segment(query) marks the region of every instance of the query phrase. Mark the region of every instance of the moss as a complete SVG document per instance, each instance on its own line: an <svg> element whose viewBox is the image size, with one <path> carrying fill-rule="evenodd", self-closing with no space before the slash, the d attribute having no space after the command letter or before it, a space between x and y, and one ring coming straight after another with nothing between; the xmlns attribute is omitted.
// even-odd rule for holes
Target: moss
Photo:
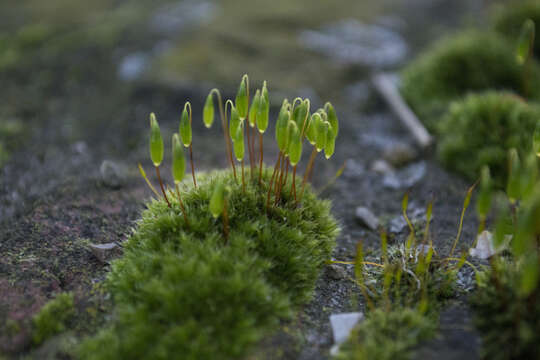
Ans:
<svg viewBox="0 0 540 360"><path fill-rule="evenodd" d="M342 345L336 359L347 360L351 359L354 360L374 359L381 360L405 360L411 358L414 347L421 341L430 338L434 333L437 327L437 321L426 316L414 309L408 308L398 308L391 311L387 311L383 309L378 309L368 314L367 318L353 331L349 340Z"/></svg>
<svg viewBox="0 0 540 360"><path fill-rule="evenodd" d="M228 170L198 176L196 190L187 182L183 184L182 197L188 217L189 227L184 221L179 204L171 192L172 208L168 208L164 201L151 201L124 249L124 256L113 264L107 283L115 302L115 318L111 325L83 344L80 352L83 359L141 358L168 359L182 353L184 359L236 359L245 355L251 345L260 339L277 325L279 319L290 315L295 306L304 303L310 299L320 269L330 256L338 229L335 221L329 213L329 203L318 199L309 189L305 192L301 207L297 208L289 197L288 187L284 188L283 203L265 213L266 185L249 184L244 194L241 184L235 182ZM231 188L228 198L229 234L226 240L223 234L222 218L213 219L208 206L214 187L219 181ZM270 170L264 169L265 180L270 178Z"/></svg>
<svg viewBox="0 0 540 360"><path fill-rule="evenodd" d="M51 337L62 332L66 329L66 325L73 316L75 312L73 295L70 293L60 293L52 300L45 304L37 314L32 318L33 326L33 334L32 336L34 344L39 345Z"/></svg>
<svg viewBox="0 0 540 360"><path fill-rule="evenodd" d="M538 86L540 82L540 70L536 62L531 62L531 77L527 84L523 81L523 70L518 64L515 57L515 48L504 39L495 34L469 31L446 38L439 41L403 70L401 91L406 100L428 128L433 131L437 131L436 124L447 108L450 101L460 98L468 93L491 89L500 90L509 90L523 95L527 86L531 86L527 93L535 99L540 94Z"/></svg>
<svg viewBox="0 0 540 360"><path fill-rule="evenodd" d="M473 94L468 96L463 100L452 104L447 114L439 125L440 140L438 148L438 155L443 164L473 180L477 178L482 165L488 165L496 183L500 188L506 184L507 164L507 153L510 148L516 148L522 155L531 148L533 132L540 116L540 110L537 106L529 105L520 98L510 93L487 92L483 94Z"/></svg>
<svg viewBox="0 0 540 360"><path fill-rule="evenodd" d="M21 136L23 131L23 127L21 123L17 121L10 121L2 120L0 123L0 169L7 160L8 160L10 151L16 148L20 145Z"/></svg>
<svg viewBox="0 0 540 360"><path fill-rule="evenodd" d="M521 28L526 19L530 19L534 21L537 29L540 29L540 2L536 0L526 0L524 1L518 1L495 7L493 13L493 21L495 30L504 36L507 36L512 42L516 43L520 34ZM540 36L536 35L534 46L534 54L536 58L540 58Z"/></svg>
<svg viewBox="0 0 540 360"><path fill-rule="evenodd" d="M519 295L519 286L521 273L520 266L514 262L504 260L493 263L497 268L497 272L489 270L484 272L479 276L478 287L472 300L472 305L475 311L475 324L482 334L483 342L483 358L497 360L520 359L538 359L540 355L540 281L536 287L536 291L525 297Z"/></svg>

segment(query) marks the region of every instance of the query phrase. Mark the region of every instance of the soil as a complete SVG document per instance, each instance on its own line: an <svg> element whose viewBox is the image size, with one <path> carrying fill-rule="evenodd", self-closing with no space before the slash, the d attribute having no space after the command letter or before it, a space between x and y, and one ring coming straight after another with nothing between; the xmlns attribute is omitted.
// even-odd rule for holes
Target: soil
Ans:
<svg viewBox="0 0 540 360"><path fill-rule="evenodd" d="M90 250L89 243L122 243L130 233L150 194L135 165L140 162L150 171L147 149L147 115L156 111L163 133L169 134L176 128L183 103L190 99L194 109L202 109L202 102L213 84L222 85L225 97L232 98L237 83L230 81L227 64L239 44L231 40L224 48L222 76L204 78L204 68L195 56L187 68L185 63L159 72L155 67L164 64L159 44L173 42L172 51L193 47L193 42L182 40L198 30L216 37L211 24L225 25L219 16L167 32L152 30L148 24L156 13L164 9L143 7L135 15L122 9L109 12L113 18L98 24L105 27L118 16L130 19L112 40L103 43L89 42L88 28L68 23L59 34L78 33L68 48L47 52L45 45L28 55L32 58L10 68L4 67L0 56L0 119L20 122L24 129L14 145L10 142L10 157L0 170L0 352L7 358L66 358L63 344L91 333L110 316L110 299L100 286L109 269L108 263L98 260ZM317 108L328 98L334 103L342 124L334 158L330 161L317 158L314 174L314 187L322 188L344 162L347 166L342 176L321 194L333 200L333 211L342 228L333 259L353 260L357 242L361 240L373 252L379 247L379 233L364 228L355 218L355 207L366 206L381 219L399 218L403 194L409 190L410 208L423 208L434 198L432 234L436 248L441 252L448 251L455 236L465 193L470 184L440 167L429 149L413 162L426 164L425 175L410 188L393 189L384 185L383 176L371 170L371 165L395 141L412 143L412 139L370 87L367 76L373 69L351 65L337 64L322 56L300 50L307 69L331 69L314 80L314 72L295 66L295 75L275 91L290 96L312 93ZM328 352L333 342L329 322L329 314L358 310L356 289L350 278L337 276L330 266L322 272L313 301L300 311L297 319L283 325L282 330L259 345L256 352L258 357L292 359L328 359ZM422 46L440 34L460 25L464 15L483 10L479 1L457 1L453 2L418 0L406 8L388 1L359 18L369 21L386 16L406 25L399 30L410 47L409 58ZM471 322L465 293L450 303L441 314L440 332L436 338L418 347L418 358L477 359L480 344ZM31 343L31 318L55 293L71 290L75 295L78 313L69 332L38 347ZM194 157L197 170L226 166L222 135L218 126L208 131L196 120L193 139ZM28 25L24 16L12 16L42 11L31 6L7 12L0 6L1 34L12 34ZM135 79L120 79L118 70L130 55L141 54L157 60ZM120 188L109 188L102 180L99 167L106 158L128 169ZM293 28L317 27L304 19L310 15L291 10L291 17L267 15L267 25L298 20ZM239 61L259 64L258 69L265 69L265 61L276 62L277 58L265 59L265 52L247 51ZM477 225L473 210L465 218L463 244L471 244ZM283 78L283 69L274 65L265 76L271 86ZM273 163L277 151L267 142L264 158ZM350 87L358 84L364 91L360 97L351 96ZM107 12L114 2L102 1L96 10ZM391 235L393 244L403 241L406 233ZM273 43L279 52L294 45ZM65 21L49 14L51 24ZM351 277L352 268L343 266Z"/></svg>

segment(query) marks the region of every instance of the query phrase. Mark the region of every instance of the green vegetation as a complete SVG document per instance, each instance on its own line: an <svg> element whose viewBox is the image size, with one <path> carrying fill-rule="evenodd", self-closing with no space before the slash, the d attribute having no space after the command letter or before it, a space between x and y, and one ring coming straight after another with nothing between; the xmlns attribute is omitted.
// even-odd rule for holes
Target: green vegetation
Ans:
<svg viewBox="0 0 540 360"><path fill-rule="evenodd" d="M505 6L498 6L494 8L493 15L493 21L495 30L502 35L508 37L509 40L515 42L519 37L522 26L527 19L531 19L535 23L537 28L540 26L540 3L536 0L524 0L510 3ZM536 58L540 58L540 36L536 36L534 44L534 54Z"/></svg>
<svg viewBox="0 0 540 360"><path fill-rule="evenodd" d="M457 273L463 265L474 266L465 260L467 253L459 257L453 257L453 250L448 257L439 257L432 245L429 229L432 211L432 202L428 204L426 213L427 221L421 239L416 236L417 231L407 216L408 195L405 195L402 205L403 215L409 227L409 236L404 244L388 247L385 232L381 236L381 246L382 252L379 258L364 260L362 244L358 244L355 266L356 283L359 287L366 306L366 319L355 328L347 342L341 347L337 358L358 360L369 359L411 359L414 347L420 342L434 336L437 327L439 311L446 299L453 297L458 289L455 282ZM471 191L469 191L464 204L464 212L468 205ZM455 242L455 245L460 241L461 224Z"/></svg>
<svg viewBox="0 0 540 360"><path fill-rule="evenodd" d="M301 184L296 182L296 172L305 140L312 140L306 130L314 126L308 99L295 99L292 104L284 100L278 121L284 122L284 129L277 126L276 137L280 150L274 169L263 166L262 140L268 124L269 108L268 90L265 82L250 106L249 99L249 78L243 76L235 102L227 100L224 105L217 89L211 90L203 111L203 121L208 128L214 123L214 94L218 99L218 107L226 144L225 155L232 169L196 174L191 156L192 181L183 181L186 169L183 147L196 149L197 141L192 138L192 119L190 102L185 104L178 132L172 135L172 172L175 184L172 190L164 184L160 172L164 156L164 143L155 113L150 115L150 156L156 171L161 193L154 188L140 164L139 171L157 198L150 202L130 239L125 244L123 257L114 262L107 283L115 304L115 317L107 327L81 345L79 352L82 359L113 359L136 358L168 359L180 353L184 359L237 359L247 355L250 347L277 326L280 319L286 318L300 305L309 301L320 270L330 257L338 230L337 224L330 214L330 202L318 199L304 179ZM327 103L324 109L318 109L315 117L320 123L313 132L319 139L314 149L315 154L324 149L327 159L333 154L338 129L337 117L331 104ZM255 150L257 128L259 136L259 154ZM241 167L238 175L232 152ZM313 164L314 156L308 164L306 176ZM249 161L250 172L245 171L245 160Z"/></svg>
<svg viewBox="0 0 540 360"><path fill-rule="evenodd" d="M494 247L505 250L504 255L494 256L490 259L490 265L478 277L478 288L472 302L473 306L476 311L475 321L478 328L482 333L484 342L483 355L486 359L531 359L540 357L540 270L540 229L538 220L540 215L540 182L538 182L538 160L536 154L531 152L521 160L513 148L509 153L510 172L506 192L496 197L495 202L497 213L493 243Z"/></svg>
<svg viewBox="0 0 540 360"><path fill-rule="evenodd" d="M182 199L188 217L189 228L184 220L179 202L173 192L169 192L171 208L162 200L150 202L133 235L124 247L124 256L114 263L108 282L116 307L115 319L111 326L83 344L81 356L90 359L130 358L141 357L159 359L182 353L185 359L199 359L210 358L235 359L246 353L247 348L262 337L297 305L304 303L309 299L319 270L330 256L338 226L329 214L329 203L317 199L308 187L304 195L302 207L297 209L289 195L291 186L284 188L282 197L283 205L272 209L265 215L266 193L256 184L249 183L244 191L241 184L235 181L231 171L220 171L207 174L198 174L197 189L187 182L182 183ZM223 225L221 219L213 217L209 210L209 204L216 184L223 184L229 189L227 199L230 230L226 241L222 233ZM272 173L265 168L263 173L265 185Z"/></svg>
<svg viewBox="0 0 540 360"><path fill-rule="evenodd" d="M405 360L410 359L410 350L421 341L431 338L437 329L437 320L425 316L416 310L408 308L400 308L389 312L382 309L378 309L370 313L368 318L361 323L352 333L350 339L341 346L341 352L334 358L340 360L345 360L349 359L360 360L376 359L379 360Z"/></svg>
<svg viewBox="0 0 540 360"><path fill-rule="evenodd" d="M428 128L440 134L437 124L447 109L450 102L460 98L471 92L490 90L505 90L536 98L540 93L538 86L540 82L540 69L534 60L530 61L529 75L525 79L523 66L516 61L516 46L495 34L469 31L440 40L406 68L403 72L402 93L409 104Z"/></svg>
<svg viewBox="0 0 540 360"><path fill-rule="evenodd" d="M527 154L531 148L531 137L540 118L540 109L535 105L530 105L514 94L502 92L486 92L486 93L468 95L464 100L452 103L446 115L437 126L439 135L438 155L442 163L449 168L464 175L474 181L478 176L483 165L488 165L497 187L503 187L508 173L507 160L507 153L510 148L516 148L520 155Z"/></svg>
<svg viewBox="0 0 540 360"><path fill-rule="evenodd" d="M62 332L66 329L66 325L75 314L74 307L74 301L72 293L60 293L52 300L45 304L37 314L33 318L33 340L34 344L39 345L51 337Z"/></svg>

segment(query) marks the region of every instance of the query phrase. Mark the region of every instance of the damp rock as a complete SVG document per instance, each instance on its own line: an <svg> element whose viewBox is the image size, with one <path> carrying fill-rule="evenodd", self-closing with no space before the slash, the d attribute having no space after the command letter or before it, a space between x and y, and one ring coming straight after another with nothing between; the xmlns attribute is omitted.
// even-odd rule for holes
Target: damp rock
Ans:
<svg viewBox="0 0 540 360"><path fill-rule="evenodd" d="M413 161L418 157L418 153L414 147L406 143L400 142L393 144L385 150L383 154L383 158L390 164L395 167L400 167L409 163Z"/></svg>
<svg viewBox="0 0 540 360"><path fill-rule="evenodd" d="M398 189L410 188L421 180L425 176L426 172L426 165L424 161L421 161L407 166L404 168L392 173L385 175L383 179L383 186L388 188L397 190Z"/></svg>
<svg viewBox="0 0 540 360"><path fill-rule="evenodd" d="M402 62L408 51L406 42L400 34L390 29L380 25L367 25L353 19L347 19L325 26L319 30L309 30L303 31L300 35L300 42L307 48L325 54L337 62L347 64L356 64L371 67L382 68L395 66Z"/></svg>
<svg viewBox="0 0 540 360"><path fill-rule="evenodd" d="M357 312L351 312L353 313L332 314L330 317L330 321L335 345L331 350L331 355L337 354L339 345L346 341L350 335L350 334L353 329L364 317L363 313Z"/></svg>
<svg viewBox="0 0 540 360"><path fill-rule="evenodd" d="M426 217L425 210L418 207L410 206L407 212L407 216L408 216L413 225L423 225L426 221ZM409 227L402 214L391 219L388 227L388 231L392 233L398 234L405 230L405 229Z"/></svg>
<svg viewBox="0 0 540 360"><path fill-rule="evenodd" d="M360 163L354 159L351 158L346 160L344 175L347 177L358 177L364 174L365 170L365 167Z"/></svg>
<svg viewBox="0 0 540 360"><path fill-rule="evenodd" d="M187 0L186 1L176 2L163 5L156 13L153 17L150 24L152 29L163 34L172 35L178 35L179 32L209 21L214 17L217 9L217 4L211 1Z"/></svg>
<svg viewBox="0 0 540 360"><path fill-rule="evenodd" d="M372 171L379 174L388 174L393 173L394 169L387 161L381 159L377 159L372 163L371 168Z"/></svg>
<svg viewBox="0 0 540 360"><path fill-rule="evenodd" d="M343 267L336 264L332 264L327 267L327 273L331 279L336 280L342 280L347 278L347 273L345 269Z"/></svg>
<svg viewBox="0 0 540 360"><path fill-rule="evenodd" d="M468 250L471 256L484 260L489 258L507 248L512 238L512 235L506 235L504 239L503 243L496 247L494 243L493 234L485 229L484 231L477 236L476 247Z"/></svg>
<svg viewBox="0 0 540 360"><path fill-rule="evenodd" d="M357 207L355 211L355 216L357 220L367 227L372 230L376 230L377 229L379 225L379 221L378 219L368 208L364 207Z"/></svg>
<svg viewBox="0 0 540 360"><path fill-rule="evenodd" d="M124 168L118 164L112 161L108 160L104 160L101 164L100 169L100 174L102 183L106 186L113 189L117 189L121 187L125 184L127 176Z"/></svg>

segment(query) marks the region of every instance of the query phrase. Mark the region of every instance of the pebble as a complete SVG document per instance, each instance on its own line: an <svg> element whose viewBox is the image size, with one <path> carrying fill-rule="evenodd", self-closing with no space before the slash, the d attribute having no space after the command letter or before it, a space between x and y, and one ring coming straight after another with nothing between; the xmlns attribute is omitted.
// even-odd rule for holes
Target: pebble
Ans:
<svg viewBox="0 0 540 360"><path fill-rule="evenodd" d="M386 149L383 154L383 158L391 165L395 167L401 167L413 161L418 157L418 153L414 147L406 143L401 142L399 143L395 143L391 146Z"/></svg>
<svg viewBox="0 0 540 360"><path fill-rule="evenodd" d="M347 273L346 271L343 267L336 264L332 264L327 267L328 274L331 279L336 280L342 280L347 278Z"/></svg>
<svg viewBox="0 0 540 360"><path fill-rule="evenodd" d="M379 221L378 219L368 208L364 207L357 207L355 213L357 221L358 220L367 227L372 230L376 230L377 229L379 225Z"/></svg>
<svg viewBox="0 0 540 360"><path fill-rule="evenodd" d="M339 345L348 339L352 330L364 317L363 313L359 312L351 312L353 313L332 314L330 317L330 321L334 340L335 344L331 351L332 356L337 353Z"/></svg>
<svg viewBox="0 0 540 360"><path fill-rule="evenodd" d="M469 249L469 252L472 257L474 257L485 260L496 254L497 252L493 243L493 236L491 232L484 230L479 236L478 234L476 247Z"/></svg>
<svg viewBox="0 0 540 360"><path fill-rule="evenodd" d="M416 184L418 182L425 176L426 172L426 165L424 161L421 161L407 166L399 171L393 172L385 175L383 179L383 186L396 190L398 189L409 188Z"/></svg>
<svg viewBox="0 0 540 360"><path fill-rule="evenodd" d="M125 184L127 176L125 170L121 166L114 162L109 160L105 160L101 163L100 170L101 180L104 185L108 187L113 189L117 189L121 187Z"/></svg>
<svg viewBox="0 0 540 360"><path fill-rule="evenodd" d="M107 260L108 256L119 246L115 243L108 243L104 244L90 244L89 247L92 252L96 258L100 261L104 263L108 261Z"/></svg>
<svg viewBox="0 0 540 360"><path fill-rule="evenodd" d="M394 171L393 167L386 161L381 159L378 159L373 162L371 166L371 170L376 173L385 175L386 174L393 173Z"/></svg>

